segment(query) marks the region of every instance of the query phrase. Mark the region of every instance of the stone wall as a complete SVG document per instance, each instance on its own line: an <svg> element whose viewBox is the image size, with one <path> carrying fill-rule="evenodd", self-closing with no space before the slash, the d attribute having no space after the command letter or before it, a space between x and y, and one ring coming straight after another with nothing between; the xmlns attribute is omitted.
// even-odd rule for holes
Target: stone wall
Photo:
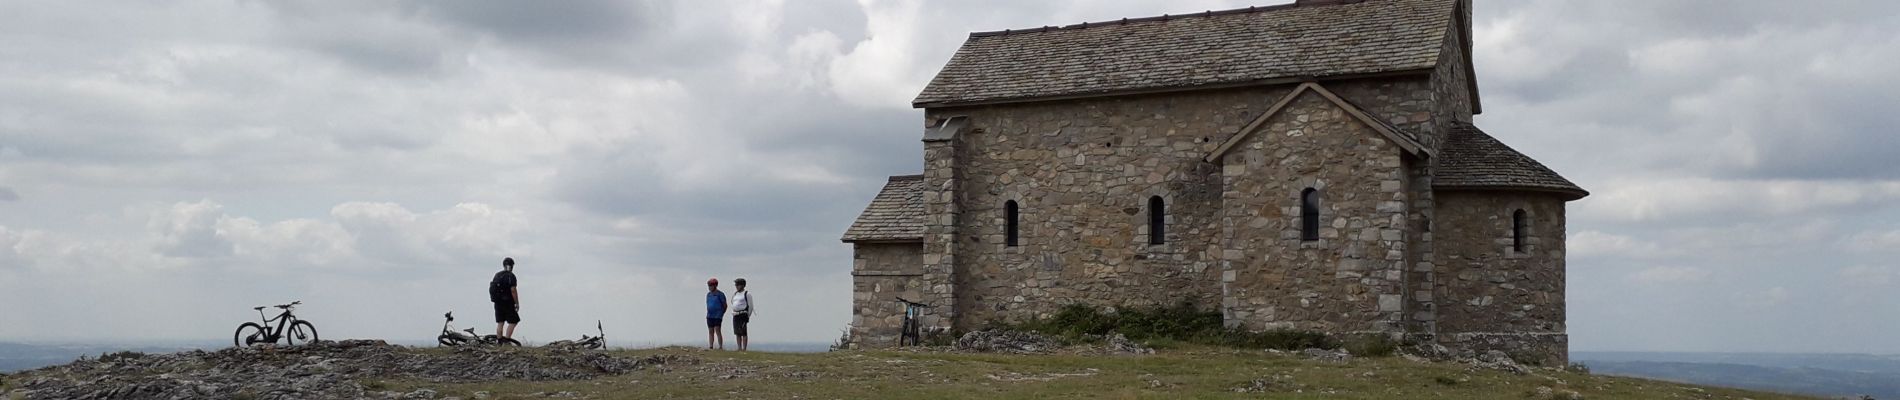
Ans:
<svg viewBox="0 0 1900 400"><path fill-rule="evenodd" d="M927 328L949 330L958 319L957 292L958 266L957 259L959 224L962 213L960 196L964 194L959 189L963 175L957 165L965 152L961 137L953 134L947 137L924 140L925 164L923 177L924 229L921 260L923 269L919 284L919 299L912 300L933 306L919 319Z"/></svg>
<svg viewBox="0 0 1900 400"><path fill-rule="evenodd" d="M902 323L904 307L894 300L899 297L920 302L929 286L923 276L922 243L855 243L853 271L853 317L850 334L855 344L868 347L895 346Z"/></svg>
<svg viewBox="0 0 1900 400"><path fill-rule="evenodd" d="M1051 313L1067 303L1085 303L1103 306L1164 305L1190 300L1210 309L1219 303L1217 221L1220 197L1217 170L1202 158L1292 87L1287 86L931 110L927 118L967 115L972 125L961 138L969 150L960 165L964 178L958 259L962 280L960 327L996 320L1018 320ZM1155 195L1164 198L1165 244L1148 244L1148 200ZM1005 246L1004 203L1013 200L1020 205L1020 247Z"/></svg>
<svg viewBox="0 0 1900 400"><path fill-rule="evenodd" d="M1564 360L1565 326L1565 229L1564 202L1559 195L1535 192L1489 191L1442 191L1438 193L1436 238L1439 273L1437 325L1442 341L1451 344L1467 342L1506 347L1532 346L1526 349L1500 349L1508 351L1543 352L1551 359ZM1523 251L1514 250L1512 236L1513 212L1522 209L1528 218Z"/></svg>
<svg viewBox="0 0 1900 400"><path fill-rule="evenodd" d="M1294 328L1340 333L1390 332L1402 329L1406 240L1408 164L1400 147L1315 92L1306 92L1223 157L1223 287L1227 301L1223 307L1229 323L1251 329ZM1321 200L1319 240L1302 240L1300 222L1300 195L1307 188L1317 189Z"/></svg>

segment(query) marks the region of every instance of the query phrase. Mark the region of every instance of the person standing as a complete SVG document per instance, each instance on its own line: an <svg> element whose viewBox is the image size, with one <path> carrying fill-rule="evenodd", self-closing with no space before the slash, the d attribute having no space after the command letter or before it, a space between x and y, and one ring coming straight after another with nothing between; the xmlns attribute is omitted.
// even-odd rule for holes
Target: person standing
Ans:
<svg viewBox="0 0 1900 400"><path fill-rule="evenodd" d="M512 272L515 262L510 258L504 258L502 264L504 269L493 276L489 288L489 296L494 305L497 324L497 336L511 339L516 326L520 322L518 284L516 277Z"/></svg>
<svg viewBox="0 0 1900 400"><path fill-rule="evenodd" d="M706 281L709 291L706 296L708 337L708 349L714 348L715 338L717 342L717 348L723 350L723 334L721 327L728 306L726 294L718 289L718 281L715 277Z"/></svg>
<svg viewBox="0 0 1900 400"><path fill-rule="evenodd" d="M743 278L739 278L734 281L736 291L733 296L732 305L734 326L734 330L738 351L747 351L749 342L748 335L748 324L754 310L754 301L751 293L747 291L747 281Z"/></svg>

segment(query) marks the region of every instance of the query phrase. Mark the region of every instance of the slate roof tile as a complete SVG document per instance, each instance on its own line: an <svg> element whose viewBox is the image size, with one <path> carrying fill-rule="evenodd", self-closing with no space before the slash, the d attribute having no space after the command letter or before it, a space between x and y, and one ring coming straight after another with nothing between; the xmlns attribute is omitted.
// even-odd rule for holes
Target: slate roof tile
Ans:
<svg viewBox="0 0 1900 400"><path fill-rule="evenodd" d="M1228 84L1291 77L1323 77L1425 69L1434 66L1455 13L1456 0L1370 0L1337 4L1264 7L1024 30L972 34L913 102L917 107L961 103L973 103Z"/></svg>
<svg viewBox="0 0 1900 400"><path fill-rule="evenodd" d="M1470 123L1453 123L1440 150L1440 158L1433 182L1434 189L1509 189L1550 191L1565 194L1573 200L1587 196L1588 192L1530 157L1515 150Z"/></svg>
<svg viewBox="0 0 1900 400"><path fill-rule="evenodd" d="M886 184L845 233L841 240L846 242L865 241L909 241L922 239L924 222L923 185L922 175L901 175L890 177Z"/></svg>

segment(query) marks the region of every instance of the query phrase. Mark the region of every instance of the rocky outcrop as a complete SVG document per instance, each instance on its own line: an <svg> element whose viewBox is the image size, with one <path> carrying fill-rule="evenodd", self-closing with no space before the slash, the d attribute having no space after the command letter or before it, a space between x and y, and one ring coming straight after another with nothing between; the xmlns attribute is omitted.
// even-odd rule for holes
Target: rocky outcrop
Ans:
<svg viewBox="0 0 1900 400"><path fill-rule="evenodd" d="M963 351L986 352L996 352L1026 354L1042 353L1059 349L1063 346L1053 339L1038 333L1008 330L983 330L966 333L956 340L955 349Z"/></svg>
<svg viewBox="0 0 1900 400"><path fill-rule="evenodd" d="M527 349L515 347L475 346L425 350L392 345L379 340L349 340L283 348L237 348L152 355L125 353L36 370L9 377L9 387L18 388L13 394L29 399L162 399L231 398L280 399L332 398L433 398L432 393L381 392L363 386L361 378L417 379L433 382L474 382L501 379L536 381L573 380L620 374L655 366L698 363L697 359L669 355L640 358L614 356L604 352L563 349Z"/></svg>

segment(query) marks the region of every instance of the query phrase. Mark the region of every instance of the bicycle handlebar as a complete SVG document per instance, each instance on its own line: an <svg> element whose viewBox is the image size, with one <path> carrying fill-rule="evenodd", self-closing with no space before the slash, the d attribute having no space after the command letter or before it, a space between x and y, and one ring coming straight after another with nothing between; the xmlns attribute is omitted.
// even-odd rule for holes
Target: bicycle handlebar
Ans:
<svg viewBox="0 0 1900 400"><path fill-rule="evenodd" d="M893 297L899 302L904 303L911 306L920 307L929 307L929 304L915 302L905 299L901 297Z"/></svg>
<svg viewBox="0 0 1900 400"><path fill-rule="evenodd" d="M301 304L301 301L293 301L292 303L286 304L276 305L272 307L282 309L287 309Z"/></svg>

